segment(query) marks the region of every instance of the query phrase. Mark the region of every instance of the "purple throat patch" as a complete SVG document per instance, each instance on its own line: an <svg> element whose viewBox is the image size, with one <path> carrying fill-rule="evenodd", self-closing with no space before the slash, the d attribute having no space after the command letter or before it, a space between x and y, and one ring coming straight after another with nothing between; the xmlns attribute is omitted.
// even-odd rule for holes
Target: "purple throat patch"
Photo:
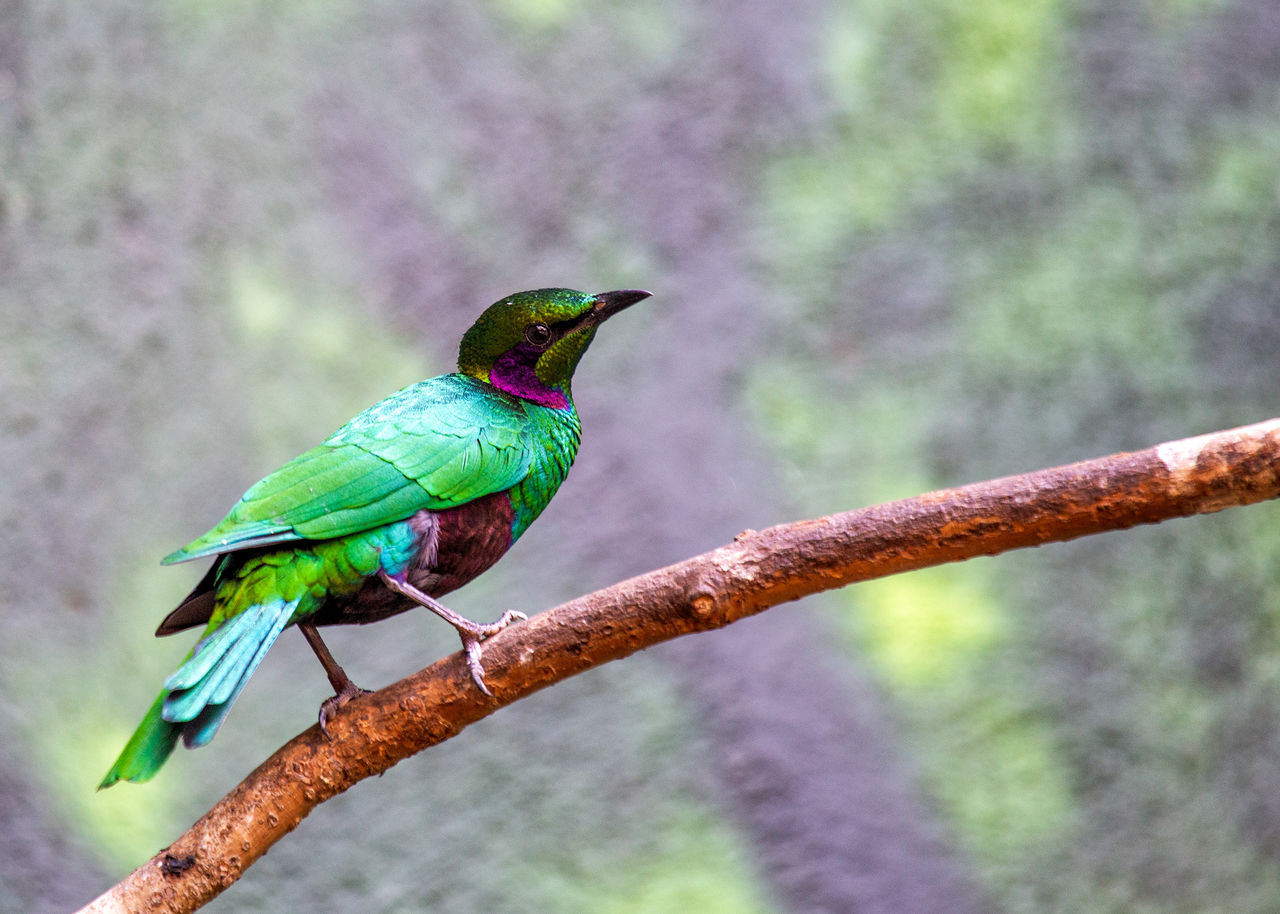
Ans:
<svg viewBox="0 0 1280 914"><path fill-rule="evenodd" d="M541 351L524 342L505 353L496 360L490 372L490 382L500 390L546 407L564 409L568 407L568 399L562 390L546 386L537 376L535 366Z"/></svg>

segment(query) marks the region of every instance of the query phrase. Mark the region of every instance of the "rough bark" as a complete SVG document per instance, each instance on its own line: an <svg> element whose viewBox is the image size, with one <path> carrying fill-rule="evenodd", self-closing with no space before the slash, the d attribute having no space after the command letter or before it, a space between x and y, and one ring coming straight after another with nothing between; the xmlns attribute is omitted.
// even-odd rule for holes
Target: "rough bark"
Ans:
<svg viewBox="0 0 1280 914"><path fill-rule="evenodd" d="M930 493L895 502L740 534L731 544L573 600L507 630L485 642L484 659L492 700L473 687L462 654L454 654L411 676L350 703L329 723L330 741L314 725L278 750L176 841L85 908L85 912L192 911L221 892L322 801L444 739L505 705L581 671L681 635L718 628L787 601L855 582L949 562L1267 500L1280 496L1280 418L1262 423L1060 467Z"/></svg>

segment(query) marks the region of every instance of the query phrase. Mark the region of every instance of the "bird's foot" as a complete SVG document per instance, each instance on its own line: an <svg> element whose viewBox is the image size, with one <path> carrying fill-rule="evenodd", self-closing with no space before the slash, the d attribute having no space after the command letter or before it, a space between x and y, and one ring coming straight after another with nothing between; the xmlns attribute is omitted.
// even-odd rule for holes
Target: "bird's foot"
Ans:
<svg viewBox="0 0 1280 914"><path fill-rule="evenodd" d="M455 614L456 618L448 619L459 633L467 659L468 667L474 682L484 694L492 697L492 693L484 682L484 671L482 666L480 645L482 641L504 629L514 622L529 618L524 613L507 609L496 623L484 624L478 623Z"/></svg>
<svg viewBox="0 0 1280 914"><path fill-rule="evenodd" d="M528 620L524 613L511 610L505 611L497 622L486 624L475 622L448 608L398 576L390 575L381 570L378 575L388 587L431 610L455 628L462 641L472 679L484 694L493 696L484 681L484 673L481 661L480 645L482 641L504 629L517 620Z"/></svg>
<svg viewBox="0 0 1280 914"><path fill-rule="evenodd" d="M327 699L321 704L318 716L319 727L326 738L332 738L327 728L327 723L331 715L353 699L365 694L370 694L370 691L357 686L348 679L346 686L336 694Z"/></svg>

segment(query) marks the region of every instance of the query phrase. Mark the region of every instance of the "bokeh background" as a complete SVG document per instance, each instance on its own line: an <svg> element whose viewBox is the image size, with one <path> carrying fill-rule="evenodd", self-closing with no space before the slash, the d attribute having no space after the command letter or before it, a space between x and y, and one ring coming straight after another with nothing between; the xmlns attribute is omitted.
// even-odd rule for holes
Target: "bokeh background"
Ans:
<svg viewBox="0 0 1280 914"><path fill-rule="evenodd" d="M1275 0L641 0L0 2L0 912L63 912L85 902L168 842L275 747L312 722L329 686L300 637L282 638L210 749L176 755L152 784L92 790L190 640L150 635L203 569L158 567L158 558L214 523L247 485L389 391L451 367L458 336L483 306L517 289L647 287L655 297L606 327L577 375L586 440L570 482L509 558L450 602L474 617L532 611L724 542L739 531L1272 417L1280 376L1280 13ZM1270 504L894 578L780 608L722 632L684 639L556 686L322 806L209 911L664 912L1272 912L1280 907L1280 512ZM430 616L414 614L326 636L358 683L376 688L458 648L453 632Z"/></svg>

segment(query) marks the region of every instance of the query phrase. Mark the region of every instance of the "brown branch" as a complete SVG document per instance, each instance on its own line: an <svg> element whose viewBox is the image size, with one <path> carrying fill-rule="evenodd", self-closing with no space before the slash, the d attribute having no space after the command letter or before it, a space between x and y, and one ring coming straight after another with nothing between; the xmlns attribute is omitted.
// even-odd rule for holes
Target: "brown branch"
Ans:
<svg viewBox="0 0 1280 914"><path fill-rule="evenodd" d="M927 494L887 504L740 534L731 544L573 600L485 641L486 680L496 697L488 700L472 684L460 653L347 705L329 725L333 738L327 741L314 725L278 750L176 841L82 911L88 912L190 912L220 893L320 803L417 752L452 737L469 724L522 697L582 671L680 635L721 627L786 601L858 581L950 562L1280 497L1280 419L1065 466Z"/></svg>

